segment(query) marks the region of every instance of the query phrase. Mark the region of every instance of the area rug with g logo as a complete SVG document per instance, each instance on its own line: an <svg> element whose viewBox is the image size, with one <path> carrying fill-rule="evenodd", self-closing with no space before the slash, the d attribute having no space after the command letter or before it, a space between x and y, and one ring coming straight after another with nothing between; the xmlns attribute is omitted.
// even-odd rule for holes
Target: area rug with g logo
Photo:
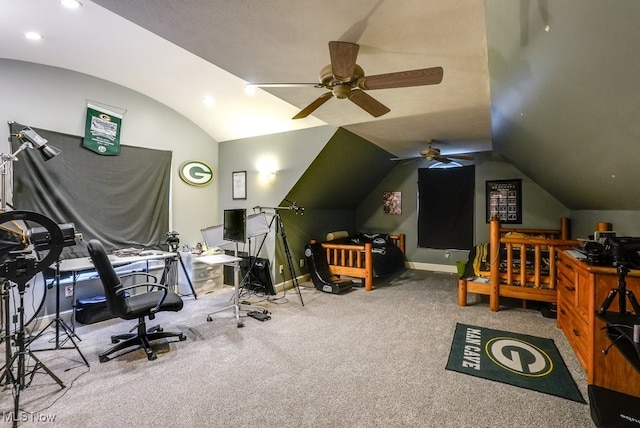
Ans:
<svg viewBox="0 0 640 428"><path fill-rule="evenodd" d="M457 323L446 369L512 385L564 398L581 403L586 403L552 339L538 337Z"/></svg>

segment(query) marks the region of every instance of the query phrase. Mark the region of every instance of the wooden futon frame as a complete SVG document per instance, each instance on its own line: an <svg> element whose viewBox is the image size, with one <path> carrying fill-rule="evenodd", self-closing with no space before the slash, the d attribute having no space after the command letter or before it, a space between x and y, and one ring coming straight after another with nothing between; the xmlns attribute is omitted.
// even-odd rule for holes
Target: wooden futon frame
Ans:
<svg viewBox="0 0 640 428"><path fill-rule="evenodd" d="M343 243L334 243L328 241L321 243L326 255L327 260L331 274L336 275L343 275L356 278L362 278L366 291L371 291L373 287L374 269L373 270L372 243L359 244ZM397 246L405 255L405 234L389 234L389 240Z"/></svg>
<svg viewBox="0 0 640 428"><path fill-rule="evenodd" d="M499 311L499 297L505 297L553 303L557 302L556 276L557 250L580 245L579 241L570 239L570 222L568 218L561 218L561 230L512 228L501 228L499 220L493 217L490 222L490 236L488 262L490 270L482 270L473 278L459 278L458 283L458 305L467 306L467 293L489 295L489 306L491 311ZM517 236L509 238L509 234Z"/></svg>

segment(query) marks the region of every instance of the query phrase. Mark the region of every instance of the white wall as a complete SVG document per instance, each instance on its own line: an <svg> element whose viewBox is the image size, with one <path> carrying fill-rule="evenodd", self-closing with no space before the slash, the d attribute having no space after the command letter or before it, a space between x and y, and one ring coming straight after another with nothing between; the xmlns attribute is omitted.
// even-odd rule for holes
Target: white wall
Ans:
<svg viewBox="0 0 640 428"><path fill-rule="evenodd" d="M337 130L329 125L302 130L224 142L219 144L220 167L219 216L222 220L222 210L233 208L246 208L249 214L254 212L253 207L277 207ZM233 171L247 171L247 200L232 200L232 175ZM274 260L276 238L274 227L272 232L267 236L260 256ZM271 182L265 182L261 179L259 169L264 162L271 163L277 173ZM274 210L266 208L268 222L273 218ZM253 246L250 251L253 253L257 246ZM254 245L259 246L261 239L257 241ZM248 247L240 250L249 251Z"/></svg>
<svg viewBox="0 0 640 428"><path fill-rule="evenodd" d="M180 233L181 242L193 245L201 240L200 229L216 223L218 219L218 176L206 187L195 187L187 185L178 176L178 166L186 160L201 160L212 166L217 175L218 155L218 144L206 133L183 116L148 97L115 84L83 74L48 66L4 59L0 59L0 119L5 123L12 121L38 128L79 136L84 135L84 129L87 99L126 110L122 123L121 144L126 145L173 151L171 215L172 229ZM9 150L6 138L0 138L0 149L4 154ZM9 137L9 128L5 124L4 133Z"/></svg>

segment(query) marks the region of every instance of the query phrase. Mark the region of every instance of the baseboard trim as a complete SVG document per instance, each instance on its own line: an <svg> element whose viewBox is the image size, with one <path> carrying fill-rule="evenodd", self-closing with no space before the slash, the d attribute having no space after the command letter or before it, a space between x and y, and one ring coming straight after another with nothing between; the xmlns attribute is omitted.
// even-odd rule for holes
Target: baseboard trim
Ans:
<svg viewBox="0 0 640 428"><path fill-rule="evenodd" d="M412 269L438 272L451 273L457 273L457 266L449 265L434 264L430 263L412 262L405 262L405 267Z"/></svg>
<svg viewBox="0 0 640 428"><path fill-rule="evenodd" d="M293 288L294 287L293 280L286 280L288 281L277 283L274 287L277 293L286 289L288 290ZM311 281L310 275L309 274L305 274L297 277L298 284L307 282Z"/></svg>

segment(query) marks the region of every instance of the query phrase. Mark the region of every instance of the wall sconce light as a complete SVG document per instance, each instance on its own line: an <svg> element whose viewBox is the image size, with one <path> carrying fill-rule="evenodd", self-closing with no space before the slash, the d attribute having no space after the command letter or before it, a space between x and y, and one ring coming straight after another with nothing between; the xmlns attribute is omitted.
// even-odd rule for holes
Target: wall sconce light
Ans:
<svg viewBox="0 0 640 428"><path fill-rule="evenodd" d="M269 183L273 181L275 179L276 175L276 171L261 171L259 172L260 180L265 183Z"/></svg>
<svg viewBox="0 0 640 428"><path fill-rule="evenodd" d="M270 183L274 181L276 177L277 169L277 162L275 158L271 157L264 157L259 160L256 165L256 169L258 170L259 174L260 181L263 183Z"/></svg>

